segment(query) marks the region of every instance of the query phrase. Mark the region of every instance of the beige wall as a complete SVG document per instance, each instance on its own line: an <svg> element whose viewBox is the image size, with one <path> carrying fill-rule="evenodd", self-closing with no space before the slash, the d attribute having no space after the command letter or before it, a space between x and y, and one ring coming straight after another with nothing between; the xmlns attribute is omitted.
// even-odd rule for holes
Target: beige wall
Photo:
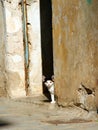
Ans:
<svg viewBox="0 0 98 130"><path fill-rule="evenodd" d="M5 1L4 4L5 11L6 17L5 21L6 23L6 42L5 46L6 50L6 58L5 62L6 66L6 72L7 84L6 86L8 94L11 97L15 97L13 98L24 96L26 95L25 88L25 80L24 63L24 54L23 41L22 24L22 16L21 7L18 2L19 2L18 0L14 1L10 0L12 1Z"/></svg>
<svg viewBox="0 0 98 130"><path fill-rule="evenodd" d="M4 22L5 24L4 19L4 11L3 6L0 0L0 96L6 96L6 84L5 69L5 44L4 46L5 40L5 35L4 33L5 31L4 25L5 26Z"/></svg>
<svg viewBox="0 0 98 130"><path fill-rule="evenodd" d="M29 68L29 81L30 85L28 89L29 89L29 95L34 96L34 95L38 95L42 94L42 68L41 53L41 45L40 30L40 14L39 10L40 10L39 4L39 0L33 1L27 0L28 5L27 8L27 23L29 23L28 26L28 33L29 49L29 61L30 59Z"/></svg>
<svg viewBox="0 0 98 130"><path fill-rule="evenodd" d="M23 23L22 18L23 14L22 9L22 5L21 0L6 0L2 2L4 3L5 16L5 25L6 29L5 34L6 38L5 49L5 57L4 55L5 60L2 67L4 67L4 63L5 64L6 74L6 86L8 96L14 98L20 97L24 97L26 96L25 83L25 69L24 65L25 63L24 52L23 33ZM28 90L29 90L28 96L31 96L38 95L42 94L42 76L41 57L40 37L40 25L39 6L39 1L33 2L33 0L27 0L27 3L31 6L27 6L27 22L31 24L28 25L28 31L29 49L29 86ZM2 61L0 59L0 63L1 62L3 62L3 57L2 56ZM0 52L0 57L2 54L4 52ZM2 23L2 18L0 22L1 25ZM1 46L2 48L3 44L0 44ZM1 12L0 10L0 15L2 15ZM1 30L0 30L1 32L3 31ZM4 81L3 85L5 83Z"/></svg>
<svg viewBox="0 0 98 130"><path fill-rule="evenodd" d="M56 94L58 98L58 103L64 106L68 105L77 104L82 104L88 109L89 104L90 104L94 107L90 108L91 109L95 108L95 106L94 102L98 97L97 91L98 87L98 7L98 1L96 0L92 0L91 4L88 0L70 0L72 1L66 0L52 0L53 18L53 32L54 52L54 63L55 83L55 88ZM83 88L83 84L86 88L90 88L93 93L93 88L95 91L95 96L92 94L87 94L87 91ZM83 90L79 90L79 86L81 89Z"/></svg>

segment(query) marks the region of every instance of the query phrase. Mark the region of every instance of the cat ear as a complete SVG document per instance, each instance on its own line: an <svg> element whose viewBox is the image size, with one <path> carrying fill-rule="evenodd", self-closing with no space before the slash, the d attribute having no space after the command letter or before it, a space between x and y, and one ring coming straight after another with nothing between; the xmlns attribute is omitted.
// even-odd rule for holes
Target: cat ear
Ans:
<svg viewBox="0 0 98 130"><path fill-rule="evenodd" d="M47 86L48 86L47 82L43 83Z"/></svg>
<svg viewBox="0 0 98 130"><path fill-rule="evenodd" d="M52 80L54 83L54 76L53 74L51 78Z"/></svg>
<svg viewBox="0 0 98 130"><path fill-rule="evenodd" d="M42 78L43 83L44 82L46 77L43 75Z"/></svg>

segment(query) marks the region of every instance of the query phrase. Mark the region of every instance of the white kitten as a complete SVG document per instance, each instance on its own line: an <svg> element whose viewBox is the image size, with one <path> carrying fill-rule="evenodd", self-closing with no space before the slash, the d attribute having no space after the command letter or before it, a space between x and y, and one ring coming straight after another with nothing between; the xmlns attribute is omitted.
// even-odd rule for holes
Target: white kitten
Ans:
<svg viewBox="0 0 98 130"><path fill-rule="evenodd" d="M52 80L48 80L44 83L48 89L49 93L50 91L51 99L51 103L55 103L54 94L54 82Z"/></svg>
<svg viewBox="0 0 98 130"><path fill-rule="evenodd" d="M54 82L51 80L49 80L45 81L45 77L43 77L43 78L45 82L44 83L46 87L47 87L49 92L50 92L51 99L51 103L55 103L56 101L55 102L54 91Z"/></svg>

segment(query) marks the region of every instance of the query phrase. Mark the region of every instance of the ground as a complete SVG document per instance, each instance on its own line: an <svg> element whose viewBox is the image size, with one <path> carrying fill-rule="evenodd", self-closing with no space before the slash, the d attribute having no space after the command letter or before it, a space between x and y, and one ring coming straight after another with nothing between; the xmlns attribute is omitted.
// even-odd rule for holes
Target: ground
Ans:
<svg viewBox="0 0 98 130"><path fill-rule="evenodd" d="M89 112L85 111L80 108L76 107L70 107L66 108L58 107L58 105L56 104L52 104L43 96L39 96L41 97L30 97L26 98L12 99L0 98L0 130L51 130L80 130L84 129L89 130L98 130L98 121L97 114L94 112Z"/></svg>

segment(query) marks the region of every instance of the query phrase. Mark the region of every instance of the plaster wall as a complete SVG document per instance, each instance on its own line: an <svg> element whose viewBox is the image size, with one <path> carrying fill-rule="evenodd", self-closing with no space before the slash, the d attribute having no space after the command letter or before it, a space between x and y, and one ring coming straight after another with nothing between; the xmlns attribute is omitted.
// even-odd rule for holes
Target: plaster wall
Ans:
<svg viewBox="0 0 98 130"><path fill-rule="evenodd" d="M98 102L98 0L70 0L72 1L66 0L52 0L53 20L53 40L54 46L54 62L55 84L55 92L57 96L59 105L65 106L77 104L77 105L85 107L87 109L92 109L92 110L96 108L96 105L98 108L97 100ZM90 92L92 93L88 93L87 88L92 91Z"/></svg>
<svg viewBox="0 0 98 130"><path fill-rule="evenodd" d="M1 16L0 23L0 39L1 37L0 46L0 50L1 48L0 55L0 78L1 82L0 89L0 94L3 95L7 95L12 98L23 97L25 97L27 92L26 93L25 83L27 79L25 79L25 62L23 36L23 22L22 15L23 17L22 6L22 1L20 0L4 0L6 1L2 1L2 2L4 6L2 8L0 0L0 15ZM40 37L40 25L39 6L39 1L37 0L35 1L31 0L27 0L27 25L28 33L29 53L29 85L28 92L29 92L27 96L32 96L42 94L42 75L41 56ZM5 15L4 19L3 20L4 13ZM5 33L4 30L4 26L5 28ZM2 11L3 8L3 13ZM5 26L4 24L5 22Z"/></svg>
<svg viewBox="0 0 98 130"><path fill-rule="evenodd" d="M4 35L5 31L4 25L5 26L4 22L5 24L4 19L4 14L3 5L1 1L0 2L0 96L7 96L6 89L6 84L5 69L5 33Z"/></svg>
<svg viewBox="0 0 98 130"><path fill-rule="evenodd" d="M41 52L41 46L40 29L40 13L39 0L34 0L36 1L31 0L27 0L27 16L28 30L28 34L29 50L29 61L30 59L29 66L29 85L28 92L29 90L29 95L38 95L42 94L42 69Z"/></svg>
<svg viewBox="0 0 98 130"><path fill-rule="evenodd" d="M26 95L25 88L25 80L24 63L24 54L23 41L22 24L22 18L21 5L19 5L20 0L5 0L4 3L5 14L6 30L6 36L5 53L6 53L5 57L6 79L7 85L6 83L7 92L10 98L11 97L15 98L18 97L22 97Z"/></svg>

